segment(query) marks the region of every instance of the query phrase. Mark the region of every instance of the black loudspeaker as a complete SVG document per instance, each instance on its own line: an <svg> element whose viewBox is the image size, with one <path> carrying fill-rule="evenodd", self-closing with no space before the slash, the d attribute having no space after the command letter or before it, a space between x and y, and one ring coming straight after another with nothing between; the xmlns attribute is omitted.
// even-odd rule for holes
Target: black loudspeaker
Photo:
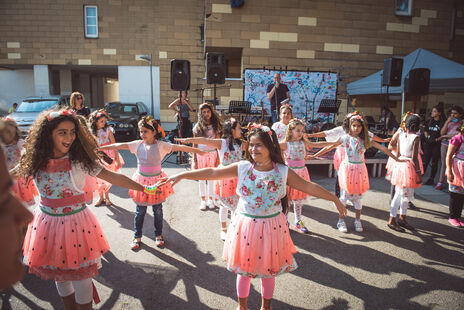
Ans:
<svg viewBox="0 0 464 310"><path fill-rule="evenodd" d="M190 86L190 63L188 60L176 59L172 59L171 62L171 89L180 91L181 90L189 90Z"/></svg>
<svg viewBox="0 0 464 310"><path fill-rule="evenodd" d="M384 59L384 67L382 81L382 86L400 86L401 84L402 76L403 60L402 58L398 58L392 57L393 58L388 58Z"/></svg>
<svg viewBox="0 0 464 310"><path fill-rule="evenodd" d="M225 84L225 63L224 54L216 53L207 53L206 58L207 81L207 84Z"/></svg>
<svg viewBox="0 0 464 310"><path fill-rule="evenodd" d="M426 68L417 68L410 71L408 79L406 80L405 89L407 94L416 96L420 96L427 95L429 91L430 77L430 69Z"/></svg>

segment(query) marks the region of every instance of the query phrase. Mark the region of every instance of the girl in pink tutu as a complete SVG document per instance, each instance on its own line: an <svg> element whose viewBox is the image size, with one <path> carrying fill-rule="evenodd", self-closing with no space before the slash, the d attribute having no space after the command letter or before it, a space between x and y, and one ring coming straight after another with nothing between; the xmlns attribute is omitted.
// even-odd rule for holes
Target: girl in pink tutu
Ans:
<svg viewBox="0 0 464 310"><path fill-rule="evenodd" d="M282 105L280 108L280 121L276 122L272 125L272 129L275 131L278 138L279 142L283 142L285 139L287 132L288 126L290 121L293 117L292 111L292 107L289 103Z"/></svg>
<svg viewBox="0 0 464 310"><path fill-rule="evenodd" d="M416 134L420 128L420 119L418 115L414 114L410 114L406 119L405 125L405 129L399 134L397 142L397 154L402 161L396 162L391 166L389 171L391 184L395 186L395 194L390 205L390 217L388 223L388 227L397 231L404 231L403 227L412 230L414 229L406 220L406 216L408 204L414 197L414 189L420 187L422 183L422 175L419 161L420 143L420 137ZM399 208L400 215L398 220L396 219Z"/></svg>
<svg viewBox="0 0 464 310"><path fill-rule="evenodd" d="M203 103L200 107L198 117L198 121L193 130L194 137L200 137L212 139L216 139L221 136L222 128L222 123L220 118L209 103ZM207 153L201 155L197 154L193 156L193 169L199 169L209 167L218 167L219 161L217 150L213 147L203 144L199 144L197 147ZM214 181L199 180L199 190L201 198L200 210L204 211L208 208L213 209L215 208Z"/></svg>
<svg viewBox="0 0 464 310"><path fill-rule="evenodd" d="M449 186L450 195L449 206L449 222L452 226L459 227L464 227L464 221L461 217L464 201L464 134L464 125L462 125L459 130L459 134L450 139L446 160L446 173Z"/></svg>
<svg viewBox="0 0 464 310"><path fill-rule="evenodd" d="M13 119L7 117L3 119L4 128L0 137L2 142L7 161L7 166L9 170L13 169L19 162L23 146L24 140L20 139L20 133L16 123ZM32 206L36 203L34 197L39 195L38 194L37 188L31 177L19 177L14 182L10 189L19 198L28 205Z"/></svg>
<svg viewBox="0 0 464 310"><path fill-rule="evenodd" d="M327 142L311 142L303 140L304 130L304 121L297 119L292 119L289 123L284 142L280 142L280 147L285 156L286 162L289 168L306 181L310 181L310 177L305 163L306 149L316 147L323 147L334 144ZM289 187L287 189L287 195L290 203L292 203L295 217L295 229L303 233L309 233L309 231L301 219L302 207L308 195L305 193Z"/></svg>
<svg viewBox="0 0 464 310"><path fill-rule="evenodd" d="M191 147L173 144L158 140L165 137L165 133L161 127L150 115L142 118L138 124L141 140L137 140L127 143L118 143L106 145L99 148L101 150L115 150L124 149L128 150L136 156L137 160L137 169L132 178L139 183L148 186L153 186L159 179L167 177L161 167L161 162L166 155L172 152L178 151L198 153L202 154L202 151ZM134 220L134 239L130 245L131 249L135 251L140 247L142 235L143 223L147 209L151 204L154 216L154 222L155 242L156 246L161 247L164 245L165 241L162 234L163 222L163 215L162 204L174 191L169 183L157 189L158 190L153 196L139 191L129 190L129 195L136 204L136 210Z"/></svg>
<svg viewBox="0 0 464 310"><path fill-rule="evenodd" d="M115 143L115 139L111 128L108 124L107 121L109 117L104 109L92 112L89 118L89 122L92 132L95 136L99 147ZM109 190L112 184L101 179L95 178L95 185L100 197L99 201L94 206L100 206L104 204L107 206L113 205L109 198ZM123 166L124 162L118 151L107 150L103 152L112 160L112 164L106 163L105 166L106 169L117 173L122 166Z"/></svg>
<svg viewBox="0 0 464 310"><path fill-rule="evenodd" d="M262 296L262 309L270 309L275 285L275 276L295 270L297 265L293 257L296 249L291 239L286 221L285 213L287 208L286 189L287 185L307 194L334 202L342 218L347 213L345 208L336 197L317 184L307 181L300 177L292 170L285 166L276 134L268 126L254 125L248 136L248 145L246 154L249 161L243 161L219 168L209 168L191 171L187 171L171 177L163 182L176 183L183 179L189 179L196 180L201 179L212 180L238 178L237 189L239 200L236 211L234 212L224 245L223 256L227 263L227 269L237 274L237 291L240 309L247 309L247 300L249 293L251 278L261 278Z"/></svg>
<svg viewBox="0 0 464 310"><path fill-rule="evenodd" d="M369 182L367 168L364 159L364 153L370 147L374 147L384 152L397 161L397 157L390 152L387 148L370 139L367 127L367 122L361 113L357 113L348 114L343 124L344 129L348 133L340 138L335 144L336 146L340 145L344 155L339 168L339 176L338 180L341 191L340 199L345 205L348 201L354 206L356 217L354 222L355 230L362 233L363 229L360 219L362 207L362 196L369 188ZM346 224L343 219L339 219L337 226L341 232L347 232Z"/></svg>
<svg viewBox="0 0 464 310"><path fill-rule="evenodd" d="M220 163L219 167L224 167L241 160L245 144L240 139L242 136L242 130L239 122L232 118L225 122L221 139L195 138L175 139L179 142L186 143L204 144L213 147L219 151L219 157ZM238 202L238 196L236 193L237 178L233 178L234 179L220 180L216 181L215 193L219 203L219 217L221 224L220 238L225 241L227 230L227 222L228 210L234 211Z"/></svg>
<svg viewBox="0 0 464 310"><path fill-rule="evenodd" d="M15 172L25 177L32 176L39 190L40 200L38 207L34 211L34 218L28 227L23 246L24 263L29 267L29 272L37 275L44 279L53 279L56 283L57 290L63 301L65 309L92 309L92 296L97 303L99 298L92 283L92 277L98 274L102 255L109 250L109 246L97 219L91 210L86 206L83 190L85 175L89 174L107 181L115 185L139 191L153 192L127 177L107 170L97 163L96 144L84 118L76 115L73 110L60 110L42 112L33 125L26 140L25 148Z"/></svg>

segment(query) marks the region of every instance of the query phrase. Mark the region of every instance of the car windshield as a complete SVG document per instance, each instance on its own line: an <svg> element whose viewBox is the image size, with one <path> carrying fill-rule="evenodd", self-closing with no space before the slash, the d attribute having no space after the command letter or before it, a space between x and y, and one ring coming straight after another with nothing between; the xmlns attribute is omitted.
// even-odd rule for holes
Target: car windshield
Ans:
<svg viewBox="0 0 464 310"><path fill-rule="evenodd" d="M134 114L137 112L136 107L135 105L124 104L118 103L108 103L105 108L108 113L130 114Z"/></svg>
<svg viewBox="0 0 464 310"><path fill-rule="evenodd" d="M40 112L46 109L50 108L58 103L58 99L33 99L31 100L23 101L18 107L15 112Z"/></svg>

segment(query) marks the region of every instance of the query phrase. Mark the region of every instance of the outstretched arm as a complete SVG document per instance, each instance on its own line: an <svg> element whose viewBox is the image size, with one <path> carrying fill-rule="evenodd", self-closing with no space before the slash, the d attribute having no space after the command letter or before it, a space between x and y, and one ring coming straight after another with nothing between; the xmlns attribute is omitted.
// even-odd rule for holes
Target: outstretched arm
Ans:
<svg viewBox="0 0 464 310"><path fill-rule="evenodd" d="M404 160L399 160L397 156L396 156L389 150L384 146L374 141L371 141L371 146L380 150L386 154L390 157L391 157L396 161L402 161Z"/></svg>
<svg viewBox="0 0 464 310"><path fill-rule="evenodd" d="M114 143L112 144L107 145L103 146L101 146L97 149L102 150L117 150L122 149L129 150L129 146L128 143Z"/></svg>
<svg viewBox="0 0 464 310"><path fill-rule="evenodd" d="M180 173L167 178L163 180L157 185L160 186L164 185L165 183L172 182L172 186L183 179L196 180L211 180L232 179L237 177L238 163L234 163L225 167L215 168L206 168L194 170L186 171Z"/></svg>
<svg viewBox="0 0 464 310"><path fill-rule="evenodd" d="M220 139L213 139L201 137L196 137L192 138L175 138L175 140L179 142L184 144L187 143L193 143L194 145L201 144L207 145L213 147L217 149L221 149L222 144L222 140Z"/></svg>
<svg viewBox="0 0 464 310"><path fill-rule="evenodd" d="M398 130L393 136L391 139L389 144L388 147L389 150L396 150L400 132Z"/></svg>
<svg viewBox="0 0 464 310"><path fill-rule="evenodd" d="M206 152L197 148L192 147L183 145L173 144L172 149L172 151L178 151L194 153L201 155L204 155L205 153Z"/></svg>
<svg viewBox="0 0 464 310"><path fill-rule="evenodd" d="M309 149L307 148L324 147L330 147L337 144L338 146L337 142L327 142L323 141L317 142L306 141L305 139L304 143L306 148Z"/></svg>
<svg viewBox="0 0 464 310"><path fill-rule="evenodd" d="M100 172L96 177L97 177L106 181L114 185L125 188L144 192L144 186L134 181L128 177L122 174L113 172L103 168Z"/></svg>
<svg viewBox="0 0 464 310"><path fill-rule="evenodd" d="M333 201L339 213L340 218L344 218L348 212L345 207L336 196L317 184L312 182L308 182L299 176L292 170L288 169L287 185L294 188L299 191L301 191L309 195L326 200Z"/></svg>
<svg viewBox="0 0 464 310"><path fill-rule="evenodd" d="M373 141L380 143L389 143L392 139L393 138L389 138L383 139L375 135L373 135L372 138Z"/></svg>
<svg viewBox="0 0 464 310"><path fill-rule="evenodd" d="M313 133L310 134L306 133L304 135L305 138L322 138L326 137L326 135L322 130L321 132Z"/></svg>
<svg viewBox="0 0 464 310"><path fill-rule="evenodd" d="M307 158L305 159L310 159L314 158L319 157L329 152L333 149L337 147L342 143L340 142L335 142L330 145L325 147L320 150L315 154L311 155L307 155Z"/></svg>

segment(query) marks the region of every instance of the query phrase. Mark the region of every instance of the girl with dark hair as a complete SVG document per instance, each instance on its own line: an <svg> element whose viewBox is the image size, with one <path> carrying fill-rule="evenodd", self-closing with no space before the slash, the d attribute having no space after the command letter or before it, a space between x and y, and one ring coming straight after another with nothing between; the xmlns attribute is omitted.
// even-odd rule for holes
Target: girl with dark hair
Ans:
<svg viewBox="0 0 464 310"><path fill-rule="evenodd" d="M404 232L403 227L413 231L413 227L405 220L409 202L414 199L414 189L420 187L422 182L422 174L419 161L420 143L420 138L417 133L420 128L420 117L416 114L411 114L407 116L404 130L400 132L396 145L396 153L401 161L395 163L389 168L390 180L391 184L395 186L395 193L390 205L390 217L388 223L388 227L397 231ZM399 208L400 215L398 220L396 219Z"/></svg>
<svg viewBox="0 0 464 310"><path fill-rule="evenodd" d="M165 173L161 168L161 163L164 157L170 153L178 151L198 153L203 153L199 150L191 147L168 143L160 140L165 137L165 133L159 124L150 116L146 116L141 119L138 124L141 139L126 143L116 143L107 145L100 147L100 150L117 150L124 149L128 150L136 156L137 160L137 169L132 178L136 181L147 186L153 186L160 179L166 177ZM156 194L150 195L129 189L129 195L136 204L136 210L134 220L134 238L130 246L133 251L139 249L141 243L143 224L144 218L147 210L147 206L152 205L154 217L154 224L155 242L156 246L161 247L164 245L165 241L162 234L163 222L163 216L162 203L174 192L170 184L157 188Z"/></svg>
<svg viewBox="0 0 464 310"><path fill-rule="evenodd" d="M281 106L280 109L279 121L272 124L272 129L275 131L278 138L279 142L281 142L285 139L289 122L293 117L292 110L292 106L288 103Z"/></svg>
<svg viewBox="0 0 464 310"><path fill-rule="evenodd" d="M343 126L347 133L336 142L333 146L341 146L342 160L339 167L339 175L338 180L341 191L340 196L340 200L345 204L350 201L356 211L356 218L354 222L355 230L362 233L363 229L360 219L362 207L361 197L369 188L369 182L367 169L364 158L364 154L367 149L372 146L382 151L391 157L397 160L396 156L391 153L386 147L374 141L371 141L367 127L367 122L361 113L357 113L348 114L344 121ZM344 219L339 219L337 226L340 232L347 232L347 228Z"/></svg>
<svg viewBox="0 0 464 310"><path fill-rule="evenodd" d="M429 164L431 161L431 169L429 179L423 184L428 185L434 185L434 179L438 169L438 163L440 159L440 133L443 126L445 122L445 118L443 113L439 105L435 105L432 109L430 118L425 123L423 135L424 139L423 148L424 154L423 152L422 158L424 170L424 175L427 170Z"/></svg>
<svg viewBox="0 0 464 310"><path fill-rule="evenodd" d="M459 106L456 105L450 108L451 113L441 129L441 137L439 138L441 142L441 146L440 150L441 154L441 163L440 176L439 181L435 187L435 189L442 190L445 176L446 164L446 156L448 148L449 140L451 138L458 133L459 128L462 126L463 122L464 110Z"/></svg>
<svg viewBox="0 0 464 310"><path fill-rule="evenodd" d="M221 136L222 128L222 123L220 118L213 108L209 103L204 103L199 107L198 121L193 130L194 137L200 137L212 139L216 139ZM210 146L203 144L198 144L198 148L207 153L203 155L194 155L193 160L193 169L199 169L209 167L217 167L218 163L218 157L217 150ZM199 180L199 190L201 198L200 210L204 211L208 208L213 209L215 208L214 201L215 197L214 190L214 181L209 181Z"/></svg>
<svg viewBox="0 0 464 310"><path fill-rule="evenodd" d="M243 161L219 168L208 168L183 172L171 177L163 182L175 184L183 179L201 180L212 180L238 178L237 191L239 198L237 209L233 215L224 245L223 256L227 263L227 269L237 274L237 289L239 308L246 309L251 279L256 277L261 278L262 294L262 309L270 309L275 285L275 277L280 274L293 271L297 268L293 255L296 249L290 237L285 215L288 206L285 198L287 185L307 194L334 202L341 217L345 216L346 210L337 197L318 185L304 180L293 171L285 166L276 134L269 127L261 125L253 125L248 137L248 146L246 152L247 161Z"/></svg>
<svg viewBox="0 0 464 310"><path fill-rule="evenodd" d="M89 121L90 127L100 147L106 145L115 143L115 139L111 128L108 124L107 121L109 117L107 113L103 108L90 114ZM95 188L99 193L100 199L95 205L96 207L104 204L107 206L113 205L109 198L109 190L112 184L101 179L95 178ZM112 164L105 164L106 169L117 173L122 166L123 166L124 162L118 151L106 150L105 152L108 157L112 159Z"/></svg>
<svg viewBox="0 0 464 310"><path fill-rule="evenodd" d="M7 162L7 168L10 170L14 168L19 162L24 143L24 139L20 139L20 133L17 124L13 119L7 117L2 119L4 127L0 135L0 140L2 143L2 147L6 156ZM35 196L38 196L38 191L31 177L26 178L22 177L18 177L13 183L10 189L19 198L25 203L30 206L35 205Z"/></svg>
<svg viewBox="0 0 464 310"><path fill-rule="evenodd" d="M454 136L450 141L447 154L446 163L447 171L446 173L449 185L450 196L449 205L449 222L452 226L459 227L464 227L464 220L461 218L464 201L464 134L464 123L460 128L460 133Z"/></svg>
<svg viewBox="0 0 464 310"><path fill-rule="evenodd" d="M242 152L246 143L242 143L240 139L242 136L242 130L239 122L233 118L225 122L221 139L198 138L175 139L182 143L191 143L207 145L213 147L219 151L219 157L220 163L219 167L224 167L241 160L242 156ZM220 238L225 241L227 230L227 221L228 210L234 211L238 202L238 195L236 194L237 178L232 179L219 180L214 183L216 183L215 192L219 202L219 217L221 224Z"/></svg>
<svg viewBox="0 0 464 310"><path fill-rule="evenodd" d="M123 175L109 171L97 163L96 143L83 117L75 115L74 110L60 110L42 112L33 125L25 142L25 152L21 155L20 164L14 170L24 177L32 176L39 190L40 202L34 213L34 219L28 227L23 247L24 262L29 268L29 272L37 275L44 279L55 279L58 292L62 299L65 309L91 309L93 293L92 277L98 274L98 270L101 266L101 256L109 250L109 246L96 217L86 205L83 190L85 176L89 174L107 181L115 185L138 191L151 193L152 189L145 187Z"/></svg>

